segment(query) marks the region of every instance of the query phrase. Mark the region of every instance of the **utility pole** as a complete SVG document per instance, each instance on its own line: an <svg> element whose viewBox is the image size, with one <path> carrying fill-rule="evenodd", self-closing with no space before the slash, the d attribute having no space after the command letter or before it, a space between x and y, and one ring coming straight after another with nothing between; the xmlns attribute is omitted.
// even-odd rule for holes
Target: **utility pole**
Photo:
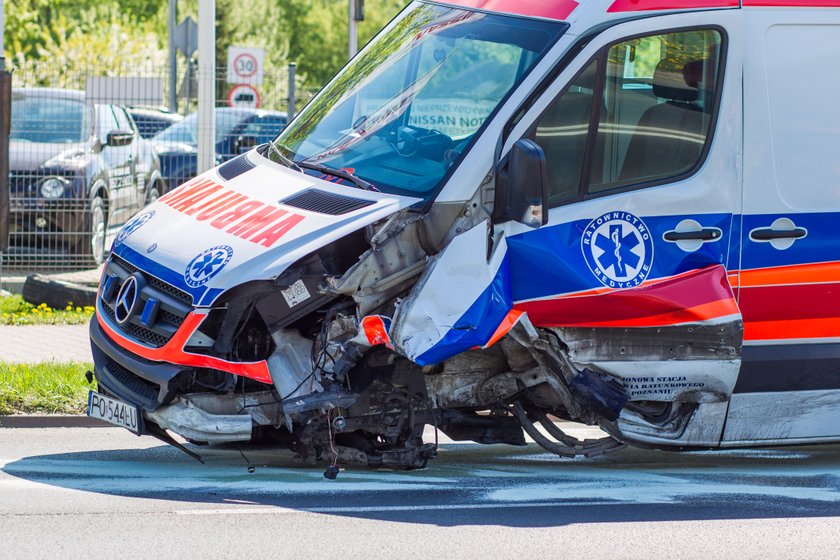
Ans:
<svg viewBox="0 0 840 560"><path fill-rule="evenodd" d="M198 81L198 141L197 170L199 174L212 168L215 164L215 0L198 0L198 46L199 60L197 77Z"/></svg>
<svg viewBox="0 0 840 560"><path fill-rule="evenodd" d="M169 18L168 51L169 63L169 85L168 106L170 111L174 113L177 112L177 69L176 56L175 35L177 16L177 0L169 0Z"/></svg>
<svg viewBox="0 0 840 560"><path fill-rule="evenodd" d="M4 0L0 0L0 71L5 71L5 65L4 50L5 46L4 39L4 28L5 16L4 18L5 5Z"/></svg>
<svg viewBox="0 0 840 560"><path fill-rule="evenodd" d="M0 276L2 276L2 269L3 253L8 247L10 209L8 177L9 173L9 151L11 116L11 73L5 71L4 46L4 25L5 21L4 14L5 7L4 0L0 0Z"/></svg>
<svg viewBox="0 0 840 560"><path fill-rule="evenodd" d="M356 0L348 0L349 3L348 8L348 33L349 37L348 52L348 59L352 59L357 52L358 47L357 36L357 29Z"/></svg>

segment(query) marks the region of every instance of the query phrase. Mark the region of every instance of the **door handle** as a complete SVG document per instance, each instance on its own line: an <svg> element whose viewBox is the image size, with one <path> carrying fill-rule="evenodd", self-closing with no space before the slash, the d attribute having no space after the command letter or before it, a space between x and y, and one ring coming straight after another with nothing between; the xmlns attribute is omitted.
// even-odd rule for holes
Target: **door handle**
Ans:
<svg viewBox="0 0 840 560"><path fill-rule="evenodd" d="M684 219L678 223L674 229L663 233L663 239L670 243L675 243L679 249L689 253L697 251L707 243L716 242L721 240L723 236L723 230L715 227L704 227L697 221L693 219Z"/></svg>
<svg viewBox="0 0 840 560"><path fill-rule="evenodd" d="M721 230L717 228L705 228L695 231L686 231L682 232L674 231L670 231L664 234L663 238L667 241L673 242L693 240L708 241L713 241L720 238L722 234Z"/></svg>
<svg viewBox="0 0 840 560"><path fill-rule="evenodd" d="M751 241L760 243L765 242L769 243L772 247L778 250L784 250L789 248L798 240L804 238L809 234L807 228L797 227L791 219L784 217L776 219L769 227L762 227L751 230L748 237Z"/></svg>
<svg viewBox="0 0 840 560"><path fill-rule="evenodd" d="M807 234L807 230L803 228L796 228L792 230L775 230L771 228L760 228L752 231L750 235L750 238L755 241L770 241L774 239L799 239L805 237Z"/></svg>

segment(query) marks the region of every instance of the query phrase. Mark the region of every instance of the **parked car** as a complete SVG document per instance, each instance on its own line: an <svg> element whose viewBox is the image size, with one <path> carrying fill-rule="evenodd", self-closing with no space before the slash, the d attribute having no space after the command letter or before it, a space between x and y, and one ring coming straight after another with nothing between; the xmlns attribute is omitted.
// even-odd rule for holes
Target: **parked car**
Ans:
<svg viewBox="0 0 840 560"><path fill-rule="evenodd" d="M216 108L215 113L215 155L217 163L221 163L249 150L255 146L269 141L282 131L287 122L287 116L285 112L259 110L239 108ZM156 146L160 155L162 173L168 183L174 187L194 177L197 173L198 113L192 113L182 120L154 136L151 140Z"/></svg>
<svg viewBox="0 0 840 560"><path fill-rule="evenodd" d="M172 112L165 108L159 107L135 106L131 106L126 109L137 126L140 134L144 139L149 139L163 130L184 119L182 115Z"/></svg>
<svg viewBox="0 0 840 560"><path fill-rule="evenodd" d="M39 88L13 89L12 98L10 147L11 251L17 254L53 254L76 255L93 264L103 263L106 253L106 243L138 210L164 193L165 183L160 172L160 163L153 145L141 137L135 124L124 108L116 105L87 103L83 91Z"/></svg>

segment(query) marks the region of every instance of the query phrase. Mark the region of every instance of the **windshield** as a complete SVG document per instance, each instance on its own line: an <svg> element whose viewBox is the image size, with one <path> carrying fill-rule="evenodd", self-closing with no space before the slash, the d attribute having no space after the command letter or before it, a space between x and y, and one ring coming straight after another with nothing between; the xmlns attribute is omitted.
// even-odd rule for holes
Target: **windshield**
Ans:
<svg viewBox="0 0 840 560"><path fill-rule="evenodd" d="M67 143L84 141L89 137L92 120L90 108L82 100L28 95L14 91L12 96L10 140L41 143Z"/></svg>
<svg viewBox="0 0 840 560"><path fill-rule="evenodd" d="M516 87L542 54L566 29L567 24L482 13L417 2L405 9L359 56L349 63L277 138L276 145L288 159L345 169L385 192L424 197L431 196L449 169L460 157L485 121L510 91Z"/></svg>
<svg viewBox="0 0 840 560"><path fill-rule="evenodd" d="M181 143L197 146L198 142L198 113L192 113L179 122L167 128L154 136L153 141ZM249 117L251 113L243 110L217 109L215 113L215 143L219 143L227 136L231 135L240 123Z"/></svg>

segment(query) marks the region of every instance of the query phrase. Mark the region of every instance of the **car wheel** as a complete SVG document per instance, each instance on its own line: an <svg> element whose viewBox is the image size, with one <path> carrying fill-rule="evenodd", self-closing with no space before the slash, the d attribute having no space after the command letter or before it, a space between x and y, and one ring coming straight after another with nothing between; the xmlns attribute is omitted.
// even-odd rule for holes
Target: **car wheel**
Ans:
<svg viewBox="0 0 840 560"><path fill-rule="evenodd" d="M92 199L89 207L90 225L89 233L90 239L90 257L93 264L98 265L103 264L105 257L106 215L103 199L98 195Z"/></svg>
<svg viewBox="0 0 840 560"><path fill-rule="evenodd" d="M160 188L160 184L156 181L147 191L146 196L145 205L148 205L157 200L161 195Z"/></svg>

